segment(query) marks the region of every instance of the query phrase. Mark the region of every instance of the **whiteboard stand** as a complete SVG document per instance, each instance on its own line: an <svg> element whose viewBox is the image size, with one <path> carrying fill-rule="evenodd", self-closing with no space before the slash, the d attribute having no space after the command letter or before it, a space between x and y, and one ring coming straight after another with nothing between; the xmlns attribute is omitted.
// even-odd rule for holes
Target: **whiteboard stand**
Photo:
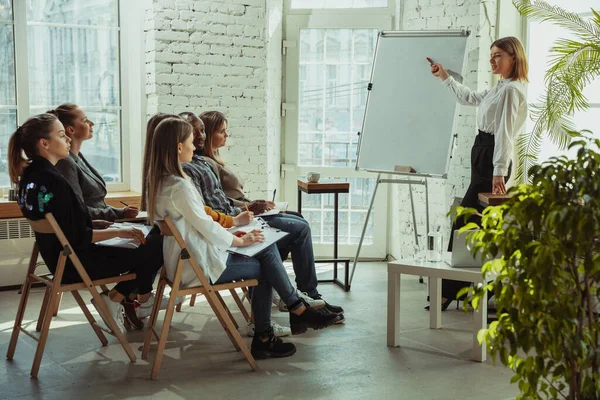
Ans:
<svg viewBox="0 0 600 400"><path fill-rule="evenodd" d="M418 233L417 231L416 214L414 204L414 200L412 188L413 185L421 185L425 186L425 198L426 230L429 229L429 201L427 176L417 174L416 176L421 177L421 180L399 179L381 179L382 174L394 175L394 172L367 171L370 172L378 172L376 183L369 207L366 216L364 225L362 231L357 250L353 263L352 269L349 282L349 287L351 285L355 271L364 238L368 224L370 215L373 207L379 184L383 183L392 184L399 184L408 185L410 194L411 210L414 230L415 244L419 247ZM415 176L415 174L397 173L395 175L411 176ZM421 276L418 282L423 283L423 277Z"/></svg>

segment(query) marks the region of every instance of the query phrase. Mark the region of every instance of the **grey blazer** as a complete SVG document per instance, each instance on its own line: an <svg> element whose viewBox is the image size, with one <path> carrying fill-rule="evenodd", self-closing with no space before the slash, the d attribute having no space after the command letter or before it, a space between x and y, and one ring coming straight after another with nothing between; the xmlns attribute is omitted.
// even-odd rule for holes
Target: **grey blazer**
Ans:
<svg viewBox="0 0 600 400"><path fill-rule="evenodd" d="M117 208L107 205L104 201L107 191L105 182L99 173L90 164L81 153L77 156L70 152L69 157L61 160L57 163L56 167L67 180L77 195L81 198L88 209L92 219L100 219L110 221L123 218L123 209Z"/></svg>

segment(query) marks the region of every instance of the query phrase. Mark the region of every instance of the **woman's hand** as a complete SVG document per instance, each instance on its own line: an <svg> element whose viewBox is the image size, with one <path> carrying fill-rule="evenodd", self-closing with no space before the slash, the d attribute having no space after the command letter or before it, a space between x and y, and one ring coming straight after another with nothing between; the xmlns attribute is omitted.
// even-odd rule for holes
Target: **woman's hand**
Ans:
<svg viewBox="0 0 600 400"><path fill-rule="evenodd" d="M442 65L437 63L433 63L431 66L431 73L435 76L439 78L443 81L445 81L449 76L448 72L446 70Z"/></svg>
<svg viewBox="0 0 600 400"><path fill-rule="evenodd" d="M116 236L122 238L126 238L133 239L136 243L141 244L145 244L146 242L145 236L144 232L136 228L132 227L123 228L117 229L117 233Z"/></svg>
<svg viewBox="0 0 600 400"><path fill-rule="evenodd" d="M245 211L232 218L234 219L233 220L233 225L236 226L240 226L247 225L253 221L254 217L254 213L251 211Z"/></svg>
<svg viewBox="0 0 600 400"><path fill-rule="evenodd" d="M261 243L264 242L264 233L260 230L254 230L247 233L243 236L240 238L242 243L237 247L246 247L257 243Z"/></svg>
<svg viewBox="0 0 600 400"><path fill-rule="evenodd" d="M123 218L136 218L139 213L139 209L136 207L132 206L128 206L124 208L123 209Z"/></svg>
<svg viewBox="0 0 600 400"><path fill-rule="evenodd" d="M492 185L492 190L493 194L505 194L506 190L504 178L503 176L493 176Z"/></svg>
<svg viewBox="0 0 600 400"><path fill-rule="evenodd" d="M248 207L249 211L251 211L256 214L261 214L274 208L275 207L275 203L271 201L261 200L258 200L248 203Z"/></svg>
<svg viewBox="0 0 600 400"><path fill-rule="evenodd" d="M92 221L93 229L106 229L110 226L113 225L113 222L102 220L94 220Z"/></svg>

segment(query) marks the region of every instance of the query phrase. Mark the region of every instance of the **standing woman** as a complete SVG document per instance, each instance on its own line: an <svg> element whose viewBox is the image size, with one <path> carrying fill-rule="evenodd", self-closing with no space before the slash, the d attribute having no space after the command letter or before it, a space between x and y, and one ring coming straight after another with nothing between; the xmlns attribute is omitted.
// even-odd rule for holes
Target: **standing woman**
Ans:
<svg viewBox="0 0 600 400"><path fill-rule="evenodd" d="M107 191L105 181L95 168L88 162L81 152L83 142L92 138L94 123L88 119L84 111L75 104L65 103L47 112L53 114L60 120L64 127L67 135L71 140L71 149L68 157L59 161L56 167L67 179L75 192L83 201L88 208L93 220L97 219L111 221L118 219L137 217L138 209L134 207L117 208L107 205L104 201Z"/></svg>
<svg viewBox="0 0 600 400"><path fill-rule="evenodd" d="M478 201L478 193L491 192L495 194L504 194L506 190L505 184L510 175L512 163L511 158L514 151L515 138L523 129L527 114L527 105L525 93L525 85L528 80L528 65L524 49L520 41L514 37L505 37L495 41L490 48L490 62L493 74L499 75L501 79L496 87L482 92L475 92L454 80L441 64L433 63L431 67L432 74L443 81L443 85L455 95L459 103L465 105L478 106L477 121L478 134L471 151L471 182L460 206L475 208L479 211L483 210ZM442 283L442 310L445 310L454 299L461 288L469 285L468 282L445 280ZM458 219L453 226L448 250L452 251L453 231L465 225L463 219ZM480 223L481 217L472 217L473 222Z"/></svg>
<svg viewBox="0 0 600 400"><path fill-rule="evenodd" d="M62 124L55 115L45 113L30 118L10 137L8 159L11 182L18 185L18 204L25 218L32 220L39 220L45 218L45 214L52 213L91 279L95 280L114 276L127 272L134 272L137 279L119 283L109 292L102 292L101 296L112 316L121 330L124 331L123 302L137 288L137 299L143 306L151 297L153 277L163 264L161 247L147 245L142 231L132 227L123 228L97 229L97 225L106 228L104 221L99 224L93 222L85 205L62 174L55 167L59 160L69 157L70 141ZM62 247L54 234L43 234L35 232L35 238L41 255L49 270L54 274ZM141 244L135 249L104 246L98 246L94 243L116 237L129 238ZM62 283L80 282L81 279L71 261L67 258ZM106 321L105 316L99 311L100 316Z"/></svg>

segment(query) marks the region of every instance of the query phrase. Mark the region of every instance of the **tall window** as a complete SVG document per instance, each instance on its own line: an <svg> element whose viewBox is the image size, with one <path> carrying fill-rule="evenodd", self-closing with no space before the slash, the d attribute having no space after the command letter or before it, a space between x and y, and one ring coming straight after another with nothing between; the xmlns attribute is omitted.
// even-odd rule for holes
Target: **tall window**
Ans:
<svg viewBox="0 0 600 400"><path fill-rule="evenodd" d="M0 0L0 56L5 61L0 66L0 110L0 146L2 163L6 164L6 148L9 137L16 125L14 110L18 110L27 115L18 115L18 121L24 121L28 116L41 113L67 102L78 104L95 124L93 138L85 142L82 151L108 182L123 182L122 162L120 74L119 47L119 0L12 0L13 11L10 0ZM26 47L25 51L17 52L16 65L28 65L27 69L20 70L16 80L18 91L26 91L28 96L21 96L29 104L17 104L15 97L15 75L13 43L19 48ZM0 164L0 186L4 186L9 182L7 173ZM13 25L16 31L26 32L26 36L13 40ZM24 24L27 30L19 30Z"/></svg>
<svg viewBox="0 0 600 400"><path fill-rule="evenodd" d="M530 104L537 102L545 91L544 77L550 61L550 50L556 40L560 38L573 38L568 31L550 23L528 22L528 59L530 66L528 93L528 100ZM590 109L583 112L576 113L573 119L578 130L588 129L592 131L595 137L600 137L600 80L589 85L584 92L590 104ZM592 16L591 7L600 12L600 2L596 0L548 0L550 4L559 6L570 12L578 13L583 18L588 18ZM544 138L540 154L540 162L552 157L564 154L574 156L574 151L562 150L552 143L549 138ZM526 128L527 132L532 132L534 122L528 119Z"/></svg>

